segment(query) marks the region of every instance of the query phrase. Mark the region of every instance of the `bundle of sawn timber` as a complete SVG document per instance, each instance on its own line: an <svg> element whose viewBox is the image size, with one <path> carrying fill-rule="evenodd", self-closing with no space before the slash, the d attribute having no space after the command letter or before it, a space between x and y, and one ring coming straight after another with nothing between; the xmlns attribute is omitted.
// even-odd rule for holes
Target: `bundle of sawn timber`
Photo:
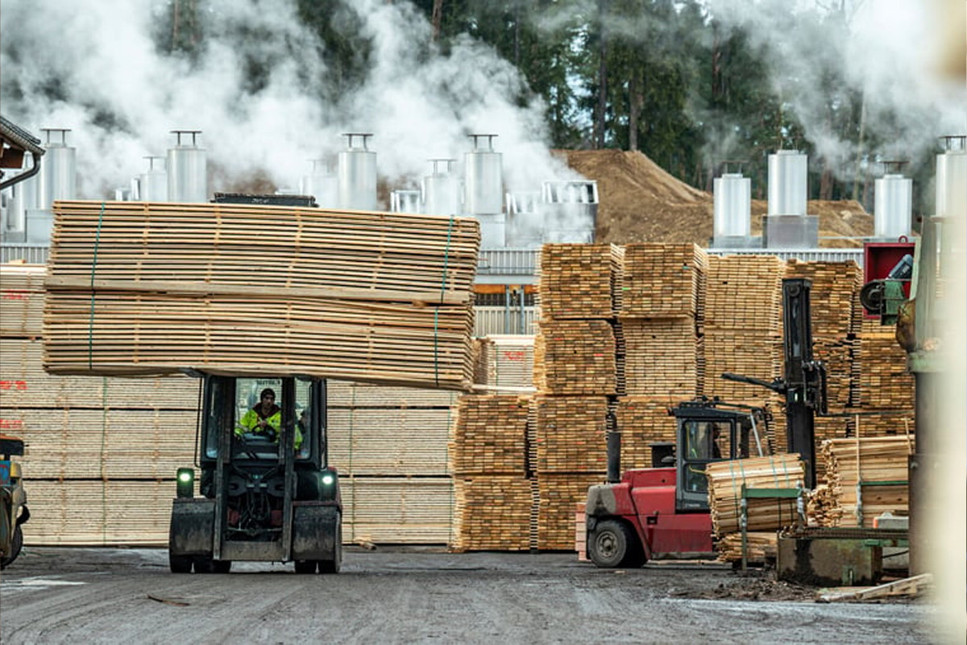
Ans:
<svg viewBox="0 0 967 645"><path fill-rule="evenodd" d="M246 205L57 201L48 276L44 337L46 370L58 374L134 375L172 373L185 368L214 373L306 374L365 381L456 389L467 388L471 379L472 289L479 247L479 224L469 218Z"/></svg>

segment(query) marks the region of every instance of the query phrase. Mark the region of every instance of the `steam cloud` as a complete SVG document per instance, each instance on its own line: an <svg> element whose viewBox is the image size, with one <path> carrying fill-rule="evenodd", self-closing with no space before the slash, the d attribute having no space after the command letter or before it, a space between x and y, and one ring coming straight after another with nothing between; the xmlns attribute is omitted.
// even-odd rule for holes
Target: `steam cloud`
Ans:
<svg viewBox="0 0 967 645"><path fill-rule="evenodd" d="M487 47L467 39L459 40L448 55L428 55L430 24L408 3L384 3L377 0L359 0L346 4L358 16L364 37L372 37L373 49L366 84L333 104L323 104L318 97L331 78L317 51L318 39L297 21L294 0L205 0L201 5L206 45L197 61L158 53L152 34L170 3L157 0L5 0L0 21L0 98L5 116L36 134L43 127L71 128L67 143L78 147L79 197L102 198L147 168L146 155L162 155L174 142L173 129L203 130L200 143L219 172L210 190L226 190L219 182L263 173L279 187L293 187L310 169L309 161L344 148L343 132L373 132L370 148L377 152L380 174L394 180L408 179L414 184L431 169L427 158L461 158L471 146L467 133L498 134L494 148L503 154L506 190L536 190L544 180L577 178L573 172L550 155L539 101L518 107L514 100L523 82L516 70ZM245 59L256 59L269 70L266 84L254 92L247 90Z"/></svg>

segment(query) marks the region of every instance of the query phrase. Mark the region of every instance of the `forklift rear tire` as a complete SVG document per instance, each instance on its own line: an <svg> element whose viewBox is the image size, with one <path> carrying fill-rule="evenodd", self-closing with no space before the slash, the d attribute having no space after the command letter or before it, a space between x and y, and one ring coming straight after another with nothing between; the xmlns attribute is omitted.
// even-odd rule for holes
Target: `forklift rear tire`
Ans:
<svg viewBox="0 0 967 645"><path fill-rule="evenodd" d="M11 547L9 556L0 558L0 569L4 569L9 565L16 560L22 549L23 541L23 534L19 524L15 526L11 543Z"/></svg>
<svg viewBox="0 0 967 645"><path fill-rule="evenodd" d="M232 561L224 560L214 560L213 562L212 569L214 573L226 574L230 572L232 565Z"/></svg>
<svg viewBox="0 0 967 645"><path fill-rule="evenodd" d="M625 523L615 520L605 520L598 523L590 535L588 542L588 555L595 565L601 568L640 567L644 562L644 555L635 536Z"/></svg>
<svg viewBox="0 0 967 645"><path fill-rule="evenodd" d="M296 574L311 574L316 572L317 562L313 560L297 560L294 564Z"/></svg>
<svg viewBox="0 0 967 645"><path fill-rule="evenodd" d="M170 571L173 573L190 573L192 569L192 558L189 556L181 556L173 554L169 551L169 561Z"/></svg>

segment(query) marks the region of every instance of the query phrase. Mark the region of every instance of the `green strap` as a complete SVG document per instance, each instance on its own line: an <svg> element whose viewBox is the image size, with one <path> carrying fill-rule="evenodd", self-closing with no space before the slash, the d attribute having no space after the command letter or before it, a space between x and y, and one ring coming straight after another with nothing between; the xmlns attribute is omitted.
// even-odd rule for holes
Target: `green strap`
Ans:
<svg viewBox="0 0 967 645"><path fill-rule="evenodd" d="M91 302L89 320L88 359L88 366L89 370L93 370L93 332L95 312L95 305L96 293L94 288L94 284L97 262L97 258L99 247L99 243L106 203L102 201L96 232L91 270L90 284L91 296Z"/></svg>

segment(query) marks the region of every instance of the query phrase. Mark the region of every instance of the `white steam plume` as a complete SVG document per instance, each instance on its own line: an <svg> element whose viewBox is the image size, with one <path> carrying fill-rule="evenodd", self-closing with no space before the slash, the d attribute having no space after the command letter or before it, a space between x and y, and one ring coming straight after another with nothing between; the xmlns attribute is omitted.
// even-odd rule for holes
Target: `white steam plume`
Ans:
<svg viewBox="0 0 967 645"><path fill-rule="evenodd" d="M428 157L461 158L470 148L469 133L497 134L496 149L504 155L506 186L508 190L537 189L543 180L576 178L574 174L550 155L540 102L518 107L514 102L522 81L516 71L490 48L467 39L458 40L447 57L438 55L429 44L430 25L408 2L386 3L370 0L347 3L360 19L362 36L372 38L373 49L366 84L334 105L319 100L330 74L317 52L318 38L298 22L294 0L206 0L198 3L206 43L195 62L157 52L152 32L171 5L161 0L4 0L0 23L0 102L4 116L33 132L45 127L71 128L68 142L78 148L79 192L82 198L103 198L148 167L142 156L160 155L175 142L170 129L202 129L200 144L223 176L236 180L264 172L279 187L293 186L309 169L308 161L343 148L342 132L372 132L371 148L377 152L380 174L393 179L408 177L415 181L429 171ZM246 89L245 59L250 56L268 68L267 83L254 93ZM216 179L213 191L226 189Z"/></svg>

